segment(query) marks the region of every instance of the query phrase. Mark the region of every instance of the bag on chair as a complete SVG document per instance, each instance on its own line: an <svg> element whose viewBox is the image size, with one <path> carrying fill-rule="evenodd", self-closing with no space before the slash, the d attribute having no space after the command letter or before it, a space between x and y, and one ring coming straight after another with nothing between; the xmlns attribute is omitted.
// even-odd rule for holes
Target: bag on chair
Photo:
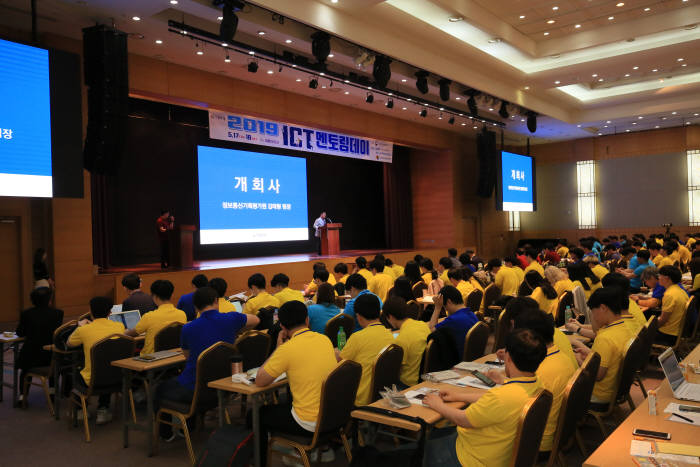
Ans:
<svg viewBox="0 0 700 467"><path fill-rule="evenodd" d="M245 467L252 463L254 444L252 431L244 426L238 425L225 425L214 431L208 440L196 463L197 467L219 467L223 466L234 467Z"/></svg>

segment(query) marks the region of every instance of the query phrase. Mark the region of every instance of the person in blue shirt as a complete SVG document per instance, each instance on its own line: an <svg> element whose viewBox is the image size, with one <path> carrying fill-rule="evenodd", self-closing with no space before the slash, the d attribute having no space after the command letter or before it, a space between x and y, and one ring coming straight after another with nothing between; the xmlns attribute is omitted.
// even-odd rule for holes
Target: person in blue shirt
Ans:
<svg viewBox="0 0 700 467"><path fill-rule="evenodd" d="M618 271L630 279L630 289L632 293L639 293L642 283L642 274L649 266L653 266L653 263L649 260L650 254L648 250L640 250L635 257L630 260L630 267L627 269L618 269ZM636 267L632 267L636 258Z"/></svg>
<svg viewBox="0 0 700 467"><path fill-rule="evenodd" d="M193 302L196 312L199 312L199 317L183 326L181 337L181 347L186 358L185 368L179 376L165 381L157 387L154 402L154 412L158 411L162 399L186 403L190 403L194 394L196 375L196 365L199 355L205 350L214 344L221 341L233 344L237 335L241 329L253 327L259 323L259 318L253 315L248 315L236 312L226 313L218 313L218 293L210 287L203 287L196 290L193 295ZM165 424L160 424L160 436L167 441L171 441L174 437L172 426Z"/></svg>
<svg viewBox="0 0 700 467"><path fill-rule="evenodd" d="M198 274L193 277L191 283L194 289L192 292L181 296L177 304L176 308L185 312L188 322L193 320L196 318L196 314L193 302L194 291L200 288L205 287L208 283L208 278L203 274Z"/></svg>
<svg viewBox="0 0 700 467"><path fill-rule="evenodd" d="M317 303L308 307L309 327L313 332L324 334L326 325L329 320L342 312L335 304L335 291L333 286L326 282L322 282L318 287L316 295Z"/></svg>
<svg viewBox="0 0 700 467"><path fill-rule="evenodd" d="M462 295L453 285L443 286L438 295L433 298L434 304L434 310L428 324L432 332L443 327L447 328L451 333L455 340L458 353L460 359L464 352L464 346L466 334L472 326L478 322L478 318L469 308L464 306ZM446 309L447 317L439 323L438 319L443 306Z"/></svg>
<svg viewBox="0 0 700 467"><path fill-rule="evenodd" d="M663 297L665 293L665 288L659 282L658 270L654 267L653 263L643 271L641 277L642 281L652 292L651 297L636 295L638 294L631 295L630 298L636 302L639 306L647 308L644 312L645 317L648 319L653 315L659 316L660 312L659 309L661 305Z"/></svg>
<svg viewBox="0 0 700 467"><path fill-rule="evenodd" d="M347 302L343 312L356 320L356 324L355 331L362 329L357 322L354 310L354 302L357 297L364 294L370 294L375 295L367 289L367 280L361 275L356 273L351 275L350 275L346 281L346 292L350 295L351 299ZM382 300L378 297L380 303L380 307L383 306Z"/></svg>

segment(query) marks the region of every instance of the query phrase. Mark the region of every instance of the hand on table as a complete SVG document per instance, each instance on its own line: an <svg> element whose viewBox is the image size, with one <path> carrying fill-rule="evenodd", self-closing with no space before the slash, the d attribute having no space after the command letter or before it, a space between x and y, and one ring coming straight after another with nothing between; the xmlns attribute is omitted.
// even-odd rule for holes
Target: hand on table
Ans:
<svg viewBox="0 0 700 467"><path fill-rule="evenodd" d="M580 325L580 324L575 318L571 318L568 322L565 323L565 327L568 331L575 332L579 329Z"/></svg>
<svg viewBox="0 0 700 467"><path fill-rule="evenodd" d="M440 407L443 406L445 402L439 393L435 392L436 393L430 393L425 396L423 400L423 404L435 410Z"/></svg>

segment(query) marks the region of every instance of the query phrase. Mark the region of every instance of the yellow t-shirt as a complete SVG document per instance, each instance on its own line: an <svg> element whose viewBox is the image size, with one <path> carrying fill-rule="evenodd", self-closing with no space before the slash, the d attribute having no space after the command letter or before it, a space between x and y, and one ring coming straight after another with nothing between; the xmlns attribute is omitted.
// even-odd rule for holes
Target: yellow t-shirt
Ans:
<svg viewBox="0 0 700 467"><path fill-rule="evenodd" d="M279 308L280 304L279 300L275 297L263 290L256 295L247 300L242 311L247 314L257 315L258 311L262 308L270 306L277 308Z"/></svg>
<svg viewBox="0 0 700 467"><path fill-rule="evenodd" d="M659 254L658 254L651 260L658 269L660 263L663 259L663 256Z"/></svg>
<svg viewBox="0 0 700 467"><path fill-rule="evenodd" d="M677 336L681 330L680 329L680 323L685 312L686 304L689 298L685 291L678 286L678 284L674 284L665 290L662 300L662 314L669 313L671 314L669 319L664 325L659 327L659 331L665 334Z"/></svg>
<svg viewBox="0 0 700 467"><path fill-rule="evenodd" d="M237 311L234 305L224 297L220 297L218 303L218 308L220 313L224 313L233 312Z"/></svg>
<svg viewBox="0 0 700 467"><path fill-rule="evenodd" d="M556 311L556 307L558 303L558 299L556 298L551 299L547 298L543 291L541 287L536 287L530 296L530 297L536 301L539 305L540 310L544 311L553 315Z"/></svg>
<svg viewBox="0 0 700 467"><path fill-rule="evenodd" d="M303 421L316 422L319 410L322 384L328 376L337 366L334 350L330 340L324 335L313 332L307 328L296 331L292 338L277 348L264 365L264 370L271 376L275 378L286 372L293 401L293 413Z"/></svg>
<svg viewBox="0 0 700 467"><path fill-rule="evenodd" d="M554 284L554 289L560 297L564 292L569 291L573 291L575 285L570 279L566 278L558 281Z"/></svg>
<svg viewBox="0 0 700 467"><path fill-rule="evenodd" d="M674 262L674 261L671 255L666 256L662 257L661 258L657 265L657 268L660 268L664 266L673 266Z"/></svg>
<svg viewBox="0 0 700 467"><path fill-rule="evenodd" d="M589 287L588 291L584 288L580 281L573 281L574 286L581 286L582 289L584 293L586 300L589 298L594 291L602 287L602 283L600 281L594 284L592 282L587 276L585 279Z"/></svg>
<svg viewBox="0 0 700 467"><path fill-rule="evenodd" d="M178 309L171 303L162 305L156 309L144 315L133 329L139 334L146 333L144 345L140 355L152 353L155 351L154 346L154 339L156 334L162 329L173 322L186 323L187 319L186 314L181 310Z"/></svg>
<svg viewBox="0 0 700 467"><path fill-rule="evenodd" d="M403 323L394 342L401 347L404 351L401 369L400 380L409 387L418 383L420 365L427 343L426 339L430 333L430 329L426 322L414 320L409 318Z"/></svg>
<svg viewBox="0 0 700 467"><path fill-rule="evenodd" d="M432 274L431 272L427 272L423 274L421 276L424 282L429 285L432 281Z"/></svg>
<svg viewBox="0 0 700 467"><path fill-rule="evenodd" d="M86 384L90 385L91 371L91 350L94 344L106 337L112 334L123 334L125 329L123 324L112 321L106 318L98 318L92 322L83 326L76 328L74 332L68 337L67 344L71 348L82 344L84 356L84 367L80 372Z"/></svg>
<svg viewBox="0 0 700 467"><path fill-rule="evenodd" d="M450 282L448 276L448 271L446 268L439 277L443 282L446 285L450 284Z"/></svg>
<svg viewBox="0 0 700 467"><path fill-rule="evenodd" d="M345 274L345 275L340 278L340 279L335 282L340 283L341 283L345 284L347 279L349 276L349 274ZM335 277L334 278L335 280Z"/></svg>
<svg viewBox="0 0 700 467"><path fill-rule="evenodd" d="M693 237L689 237L688 241L686 243L686 248L691 249L694 244L695 244L697 240Z"/></svg>
<svg viewBox="0 0 700 467"><path fill-rule="evenodd" d="M515 273L518 278L518 288L523 281L525 276L525 273L523 269L518 266L514 266L509 269L512 269Z"/></svg>
<svg viewBox="0 0 700 467"><path fill-rule="evenodd" d="M404 267L397 264L393 264L391 267L395 272L395 273L396 279L404 274Z"/></svg>
<svg viewBox="0 0 700 467"><path fill-rule="evenodd" d="M373 276L371 272L367 269L365 268L361 268L363 269L359 269L357 273L363 276L366 280L369 284L369 282Z"/></svg>
<svg viewBox="0 0 700 467"><path fill-rule="evenodd" d="M511 268L503 266L501 266L496 274L494 281L496 285L501 291L501 295L517 296L518 289L520 284L517 273Z"/></svg>
<svg viewBox="0 0 700 467"><path fill-rule="evenodd" d="M603 379L595 382L592 397L595 401L604 402L610 402L615 396L615 386L626 346L632 335L622 319L619 319L599 329L591 349L601 355L601 360L600 367L608 369Z"/></svg>
<svg viewBox="0 0 700 467"><path fill-rule="evenodd" d="M680 255L679 250L676 250L668 256L672 259L673 262L679 261L680 263Z"/></svg>
<svg viewBox="0 0 700 467"><path fill-rule="evenodd" d="M699 287L700 289L700 274L696 274L694 278L693 277L692 289L690 290L694 291L698 290Z"/></svg>
<svg viewBox="0 0 700 467"><path fill-rule="evenodd" d="M544 270L542 266L536 261L532 261L525 269L524 272L526 275L529 271L533 270L537 271L543 278L544 276Z"/></svg>
<svg viewBox="0 0 700 467"><path fill-rule="evenodd" d="M457 427L456 453L462 466L474 467L478 466L497 467L505 467L511 464L513 445L522 411L528 399L532 397L538 389L542 387L537 377L520 377L506 380L503 385L489 390L476 402L468 406L465 410L465 414L472 428Z"/></svg>
<svg viewBox="0 0 700 467"><path fill-rule="evenodd" d="M574 353L573 348L569 339L560 329L555 327L554 331L554 335L553 342L560 350L572 363L577 369L579 365Z"/></svg>
<svg viewBox="0 0 700 467"><path fill-rule="evenodd" d="M382 273L376 273L368 282L368 289L373 293L379 297L383 304L386 300L388 292L393 286L394 282L394 278L388 274Z"/></svg>
<svg viewBox="0 0 700 467"><path fill-rule="evenodd" d="M660 245L664 245L662 244L664 243L662 239L658 238L656 238L656 242Z"/></svg>
<svg viewBox="0 0 700 467"><path fill-rule="evenodd" d="M629 298L628 303L628 314L632 316L634 332L632 333L636 335L641 328L645 326L646 322L646 319L638 304Z"/></svg>
<svg viewBox="0 0 700 467"><path fill-rule="evenodd" d="M561 405L565 389L570 379L578 368L578 365L574 366L564 353L554 344L547 349L547 354L544 360L539 366L536 372L537 377L543 387L551 392L553 396L552 405L549 414L539 450L542 451L551 451L553 442L553 438L556 430Z"/></svg>
<svg viewBox="0 0 700 467"><path fill-rule="evenodd" d="M692 254L691 254L690 250L683 245L679 245L678 251L681 263L688 263L691 259Z"/></svg>
<svg viewBox="0 0 700 467"><path fill-rule="evenodd" d="M475 289L472 284L463 280L460 280L456 286L457 290L461 293L464 303L466 304L466 300L469 294ZM476 310L471 310L474 311Z"/></svg>
<svg viewBox="0 0 700 467"><path fill-rule="evenodd" d="M565 247L563 246L556 250L556 251L558 255L562 258L567 258L569 253L569 251L568 247Z"/></svg>
<svg viewBox="0 0 700 467"><path fill-rule="evenodd" d="M371 387L375 361L381 350L394 342L392 332L380 323L371 324L365 328L350 335L344 348L340 353L341 358L354 361L358 363L362 366L362 375L355 402L355 406L363 406L373 402L371 399Z"/></svg>
<svg viewBox="0 0 700 467"><path fill-rule="evenodd" d="M286 287L279 292L273 295L278 301L280 306L287 302L292 301L299 301L304 303L304 299L303 294L301 291L293 289Z"/></svg>
<svg viewBox="0 0 700 467"><path fill-rule="evenodd" d="M484 292L484 289L480 282L474 277L470 277L469 282L474 288Z"/></svg>
<svg viewBox="0 0 700 467"><path fill-rule="evenodd" d="M591 268L593 273L600 279L602 280L604 276L605 276L611 272L608 269L603 266L599 264L598 264Z"/></svg>

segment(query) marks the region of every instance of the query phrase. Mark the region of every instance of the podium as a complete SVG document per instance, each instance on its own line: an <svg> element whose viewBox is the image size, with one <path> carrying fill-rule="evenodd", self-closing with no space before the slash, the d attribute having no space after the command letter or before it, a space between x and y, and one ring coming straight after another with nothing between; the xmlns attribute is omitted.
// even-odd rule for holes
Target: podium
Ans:
<svg viewBox="0 0 700 467"><path fill-rule="evenodd" d="M321 254L324 256L340 254L339 233L343 225L342 223L330 223L321 228Z"/></svg>
<svg viewBox="0 0 700 467"><path fill-rule="evenodd" d="M179 268L191 268L193 265L193 238L195 230L195 225L177 225L174 230L170 231L170 258L171 262L170 267Z"/></svg>

